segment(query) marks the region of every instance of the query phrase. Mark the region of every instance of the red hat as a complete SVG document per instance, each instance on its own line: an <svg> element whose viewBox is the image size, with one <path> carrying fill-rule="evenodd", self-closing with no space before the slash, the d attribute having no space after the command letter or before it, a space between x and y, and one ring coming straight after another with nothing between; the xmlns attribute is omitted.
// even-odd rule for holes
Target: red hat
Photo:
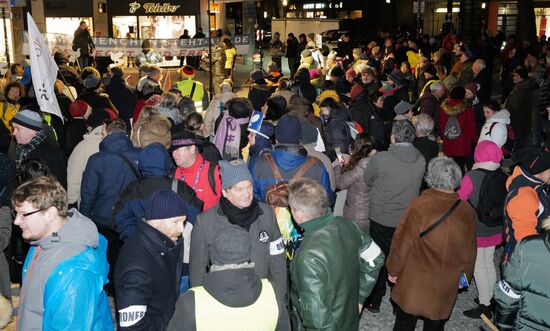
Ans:
<svg viewBox="0 0 550 331"><path fill-rule="evenodd" d="M82 118L87 111L90 106L85 102L81 100L75 100L75 101L71 103L69 107L69 111L70 115L74 118Z"/></svg>
<svg viewBox="0 0 550 331"><path fill-rule="evenodd" d="M193 78L195 75L195 70L192 66L186 65L187 66L183 66L179 71L183 78Z"/></svg>

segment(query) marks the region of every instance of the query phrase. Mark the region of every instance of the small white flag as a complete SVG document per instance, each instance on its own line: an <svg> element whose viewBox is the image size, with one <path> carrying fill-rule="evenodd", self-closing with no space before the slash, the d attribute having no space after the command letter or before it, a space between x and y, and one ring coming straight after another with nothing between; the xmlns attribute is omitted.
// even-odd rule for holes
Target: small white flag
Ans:
<svg viewBox="0 0 550 331"><path fill-rule="evenodd" d="M29 43L29 49L31 65L31 72L33 85L37 101L41 111L53 114L57 116L63 121L63 117L55 94L54 85L57 78L58 68L43 37L39 31L31 15L27 12Z"/></svg>

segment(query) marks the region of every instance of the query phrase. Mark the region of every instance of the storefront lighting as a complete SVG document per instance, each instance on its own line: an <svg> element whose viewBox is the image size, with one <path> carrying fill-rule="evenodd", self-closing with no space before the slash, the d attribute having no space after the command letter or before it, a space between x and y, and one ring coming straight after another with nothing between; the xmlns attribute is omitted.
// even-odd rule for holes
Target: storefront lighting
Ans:
<svg viewBox="0 0 550 331"><path fill-rule="evenodd" d="M447 8L437 8L436 10L435 8L435 13L447 13ZM458 13L460 12L460 8L458 7L453 7L452 9L452 13Z"/></svg>

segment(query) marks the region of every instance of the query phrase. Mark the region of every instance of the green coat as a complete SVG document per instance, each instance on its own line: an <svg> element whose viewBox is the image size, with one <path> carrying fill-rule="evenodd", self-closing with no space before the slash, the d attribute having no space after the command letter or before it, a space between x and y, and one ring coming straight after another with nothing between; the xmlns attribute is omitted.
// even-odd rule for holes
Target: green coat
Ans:
<svg viewBox="0 0 550 331"><path fill-rule="evenodd" d="M303 330L336 330L341 331L358 330L359 324L358 303L362 304L375 285L380 269L384 263L384 255L368 234L360 230L358 226L351 221L328 213L324 216L303 223L304 237L297 254L290 264L291 286L290 294L291 306L291 320L294 331Z"/></svg>
<svg viewBox="0 0 550 331"><path fill-rule="evenodd" d="M524 238L516 247L509 264L504 271L504 279L495 285L494 292L494 297L497 304L497 325L500 330L550 330L550 324L550 230L545 233Z"/></svg>

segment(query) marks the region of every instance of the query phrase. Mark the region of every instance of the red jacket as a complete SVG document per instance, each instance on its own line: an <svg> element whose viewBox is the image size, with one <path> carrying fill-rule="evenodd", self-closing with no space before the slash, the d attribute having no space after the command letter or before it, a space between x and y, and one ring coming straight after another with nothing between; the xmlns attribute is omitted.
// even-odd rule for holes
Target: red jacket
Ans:
<svg viewBox="0 0 550 331"><path fill-rule="evenodd" d="M211 165L209 161L204 160L204 164L201 170L201 166L203 162L203 158L201 154L198 154L195 162L190 168L177 168L175 174L175 178L180 179L184 179L185 183L195 190L197 197L204 202L204 206L203 211L206 211L217 204L221 195L221 190L222 186L219 168L216 164L214 174L216 192L213 192L209 182L208 173L209 168Z"/></svg>
<svg viewBox="0 0 550 331"><path fill-rule="evenodd" d="M476 126L475 115L472 107L465 105L463 101L459 101L452 99L448 99L443 102L440 109L439 126L440 135L443 141L443 151L446 156L454 157L461 157L471 155L473 154L474 147L477 143L478 137ZM445 127L450 116L456 116L460 126L461 131L461 135L455 139L451 140L444 135Z"/></svg>

